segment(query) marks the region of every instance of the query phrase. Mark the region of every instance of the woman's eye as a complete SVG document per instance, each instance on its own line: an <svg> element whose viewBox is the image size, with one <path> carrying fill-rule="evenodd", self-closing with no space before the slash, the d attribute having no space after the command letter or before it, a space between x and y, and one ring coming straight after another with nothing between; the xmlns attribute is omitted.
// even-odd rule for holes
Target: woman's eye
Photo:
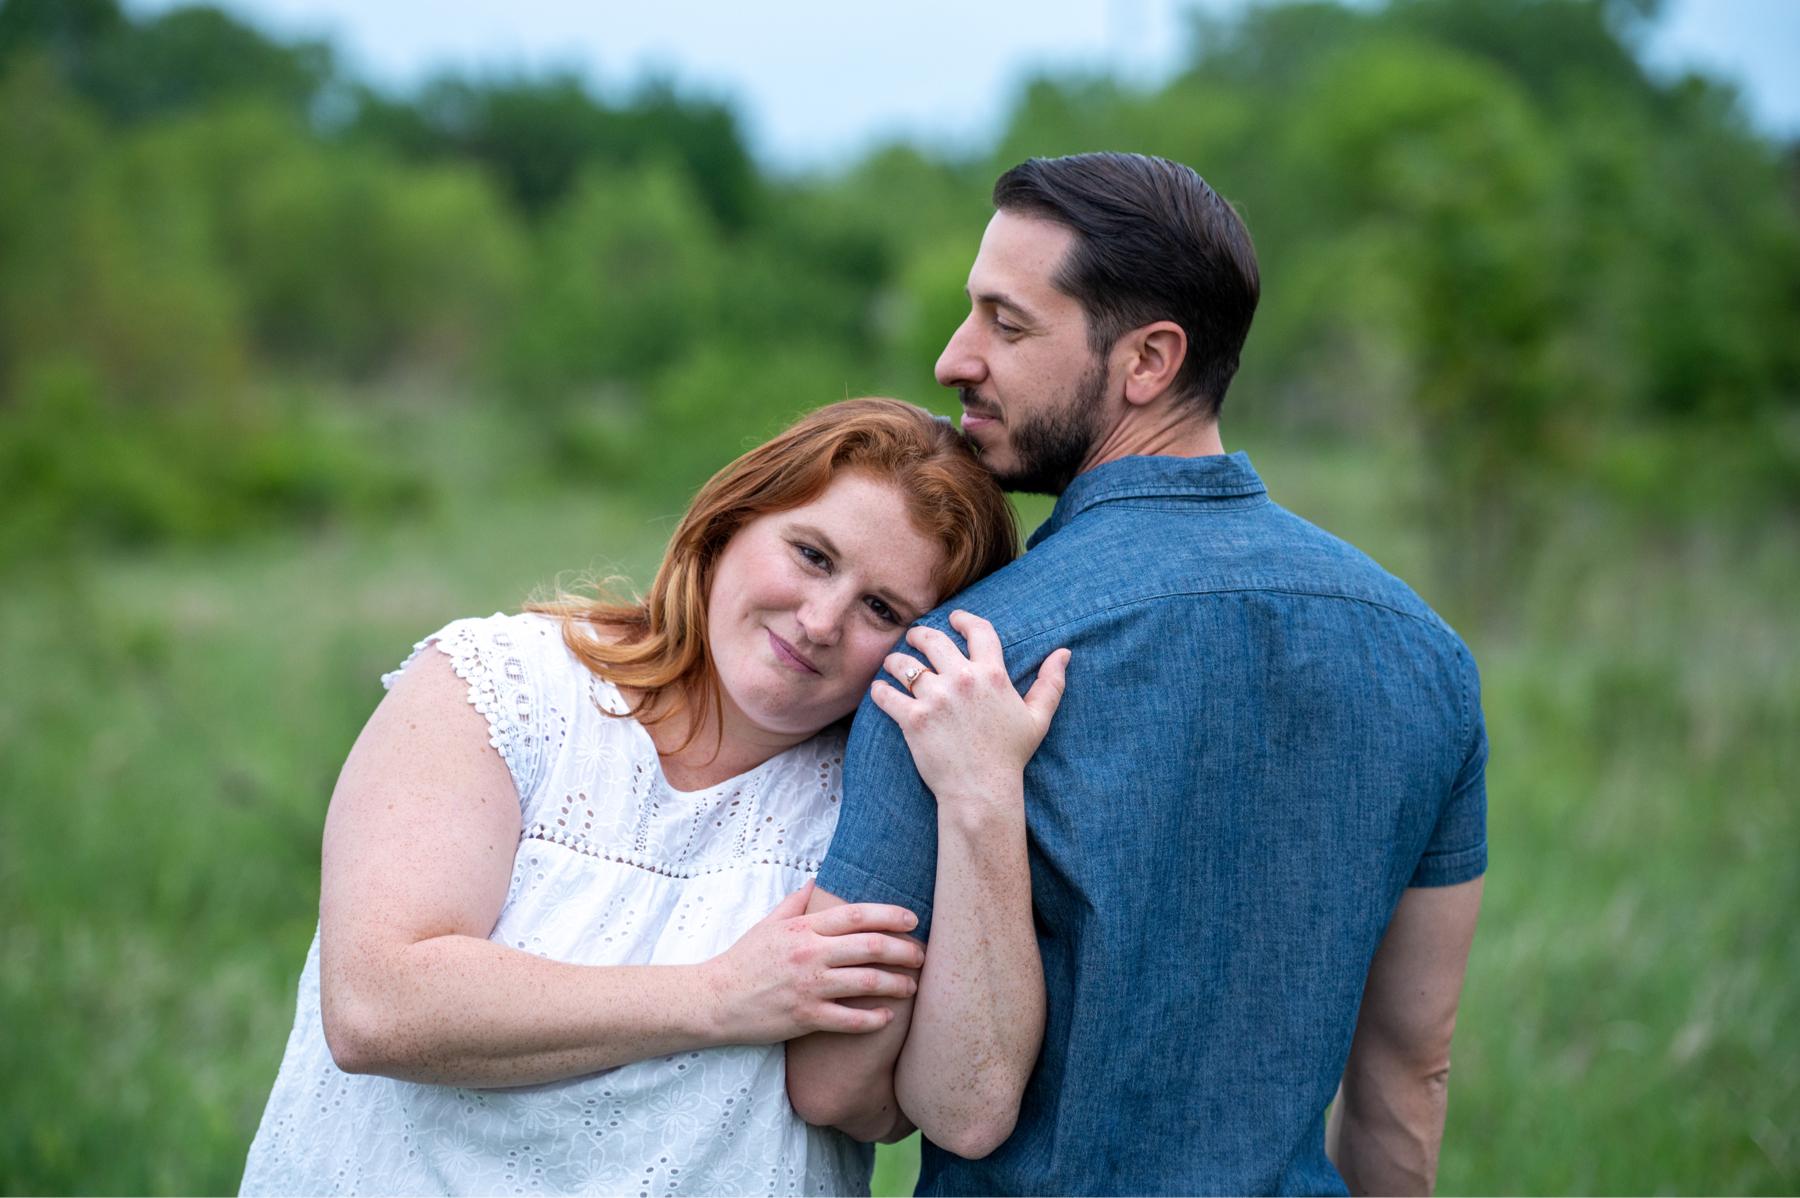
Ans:
<svg viewBox="0 0 1800 1198"><path fill-rule="evenodd" d="M799 556L810 565L828 571L830 567L830 561L823 552L803 543L795 543L794 547Z"/></svg>
<svg viewBox="0 0 1800 1198"><path fill-rule="evenodd" d="M883 622L897 625L904 622L900 617L889 605L879 598L871 596L866 601L869 607Z"/></svg>

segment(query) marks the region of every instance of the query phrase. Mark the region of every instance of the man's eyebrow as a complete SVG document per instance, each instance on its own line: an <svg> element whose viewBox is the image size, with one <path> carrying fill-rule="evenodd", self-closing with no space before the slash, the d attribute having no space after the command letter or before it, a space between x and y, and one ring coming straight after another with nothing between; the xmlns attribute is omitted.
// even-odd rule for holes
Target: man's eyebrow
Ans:
<svg viewBox="0 0 1800 1198"><path fill-rule="evenodd" d="M977 294L971 292L965 286L965 293L972 301L1009 309L1022 317L1029 323L1037 324L1042 323L1037 314L1030 308L1003 292L988 291Z"/></svg>
<svg viewBox="0 0 1800 1198"><path fill-rule="evenodd" d="M901 595L889 587L874 587L873 592L891 606L910 614L910 618L916 618L930 610L936 604L919 602L912 598ZM817 547L834 559L843 556L823 530L808 524L794 524L791 530L797 534L817 543Z"/></svg>

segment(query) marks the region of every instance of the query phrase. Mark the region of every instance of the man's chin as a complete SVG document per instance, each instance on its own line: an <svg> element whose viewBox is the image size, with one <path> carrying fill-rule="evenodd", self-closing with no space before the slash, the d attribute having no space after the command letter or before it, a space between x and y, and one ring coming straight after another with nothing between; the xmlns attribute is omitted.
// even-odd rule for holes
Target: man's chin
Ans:
<svg viewBox="0 0 1800 1198"><path fill-rule="evenodd" d="M1003 459L992 456L981 457L981 463L1005 492L1060 497L1079 470L1075 465L1021 458L1008 453Z"/></svg>
<svg viewBox="0 0 1800 1198"><path fill-rule="evenodd" d="M1008 451L1008 447L1003 440L996 438L993 442L987 443L965 434L965 438L970 448L983 467L1004 485L1007 478L1018 469L1018 463Z"/></svg>

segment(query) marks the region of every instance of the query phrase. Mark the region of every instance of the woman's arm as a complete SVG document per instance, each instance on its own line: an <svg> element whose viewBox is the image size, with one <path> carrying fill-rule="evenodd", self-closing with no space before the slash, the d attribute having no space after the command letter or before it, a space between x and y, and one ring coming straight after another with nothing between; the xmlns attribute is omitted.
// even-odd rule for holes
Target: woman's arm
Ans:
<svg viewBox="0 0 1800 1198"><path fill-rule="evenodd" d="M442 655L431 652L416 659L370 719L341 773L325 826L321 906L321 990L326 1039L341 1068L442 1084L501 1086L557 1080L681 1050L735 1043L772 1043L816 1029L863 1033L884 1026L892 1016L836 1001L850 995L911 995L913 981L876 965L917 966L921 950L901 935L915 920L901 908L866 904L812 917L804 914L810 887L788 898L724 954L694 966L580 966L550 961L487 940L504 902L520 835L520 806L511 776L489 743L486 722L465 700L466 686Z"/></svg>
<svg viewBox="0 0 1800 1198"><path fill-rule="evenodd" d="M1045 1006L1043 976L1033 927L1023 801L1023 767L1044 736L1061 696L1067 652L1053 653L1023 701L1007 675L998 639L986 621L959 611L950 620L970 645L966 659L941 632L915 627L908 642L928 655L935 670L915 681L911 697L877 682L875 700L902 728L921 774L938 801L938 855L932 936L915 1002L880 1000L897 1014L889 1027L869 1037L813 1035L789 1044L789 1095L804 1118L840 1127L861 1139L890 1138L913 1122L938 1146L968 1158L985 1156L1009 1136L1041 1043ZM897 678L915 662L898 654L886 664ZM837 900L815 892L813 909Z"/></svg>

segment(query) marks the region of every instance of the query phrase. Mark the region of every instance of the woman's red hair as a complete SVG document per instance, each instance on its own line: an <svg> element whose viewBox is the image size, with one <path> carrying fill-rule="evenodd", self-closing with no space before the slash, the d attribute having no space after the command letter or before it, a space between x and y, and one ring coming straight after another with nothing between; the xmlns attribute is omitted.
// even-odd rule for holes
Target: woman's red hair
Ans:
<svg viewBox="0 0 1800 1198"><path fill-rule="evenodd" d="M633 602L565 595L552 602L528 604L527 609L561 617L568 647L591 669L614 684L639 692L631 715L648 724L711 707L716 719L721 698L708 646L707 605L718 558L733 535L751 520L811 503L844 471L856 471L897 488L906 499L906 514L915 528L946 551L932 583L939 602L1011 561L1018 550L1014 514L996 483L949 424L910 404L887 398L860 398L833 403L808 414L779 435L728 464L700 489L672 536L647 599ZM703 723L693 718L684 748Z"/></svg>

